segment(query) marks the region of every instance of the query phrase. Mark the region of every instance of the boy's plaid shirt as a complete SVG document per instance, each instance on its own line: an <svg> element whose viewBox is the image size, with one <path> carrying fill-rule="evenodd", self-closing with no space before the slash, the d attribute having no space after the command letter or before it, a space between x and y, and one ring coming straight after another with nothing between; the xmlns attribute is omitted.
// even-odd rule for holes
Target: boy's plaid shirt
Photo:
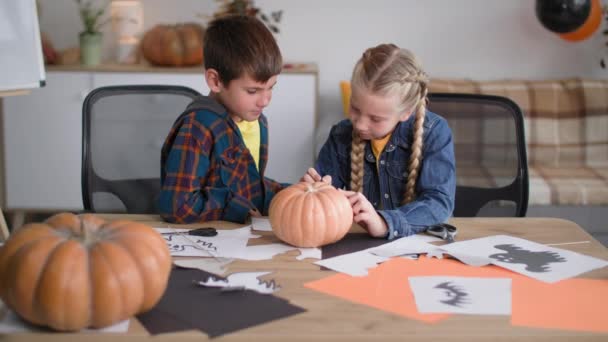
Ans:
<svg viewBox="0 0 608 342"><path fill-rule="evenodd" d="M249 151L246 147L237 126L229 117L224 107L209 97L201 97L189 105L186 111L177 119L164 143L161 154L161 189L159 201L159 210L163 219L170 222L183 223L223 220L242 223L248 218L250 209L255 209L267 216L269 204L273 196L288 184L281 184L263 176L268 157L268 130L266 116L260 115L260 147L259 172Z"/></svg>

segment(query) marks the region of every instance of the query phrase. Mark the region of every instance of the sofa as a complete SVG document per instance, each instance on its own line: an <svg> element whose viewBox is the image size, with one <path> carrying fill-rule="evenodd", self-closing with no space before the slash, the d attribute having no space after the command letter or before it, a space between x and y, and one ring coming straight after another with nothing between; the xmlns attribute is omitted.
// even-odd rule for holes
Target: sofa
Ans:
<svg viewBox="0 0 608 342"><path fill-rule="evenodd" d="M517 103L524 113L526 138L530 180L530 191L528 216L542 216L566 218L576 222L604 244L608 246L608 152L608 80L597 80L575 78L558 80L510 80L488 81L432 79L429 92L489 94L507 97Z"/></svg>

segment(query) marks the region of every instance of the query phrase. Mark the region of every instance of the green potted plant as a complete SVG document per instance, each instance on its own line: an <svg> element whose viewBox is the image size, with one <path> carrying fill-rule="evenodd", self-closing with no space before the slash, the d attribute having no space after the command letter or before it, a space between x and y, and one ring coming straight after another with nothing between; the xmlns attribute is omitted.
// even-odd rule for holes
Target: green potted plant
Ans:
<svg viewBox="0 0 608 342"><path fill-rule="evenodd" d="M103 25L105 25L110 19L102 20L102 17L107 7L107 3L102 7L98 8L94 7L91 0L86 1L80 0L75 0L78 6L79 12L83 23L84 29L79 35L80 53L81 64L91 66L100 64L102 52L102 43L103 35L100 30Z"/></svg>

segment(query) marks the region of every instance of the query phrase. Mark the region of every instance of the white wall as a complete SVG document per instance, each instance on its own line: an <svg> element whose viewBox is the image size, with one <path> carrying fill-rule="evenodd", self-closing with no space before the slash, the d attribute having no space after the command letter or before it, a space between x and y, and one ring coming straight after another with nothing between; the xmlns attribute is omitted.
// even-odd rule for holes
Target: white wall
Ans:
<svg viewBox="0 0 608 342"><path fill-rule="evenodd" d="M257 0L256 4L265 12L284 10L281 32L277 37L285 59L291 61L315 62L319 65L320 115L332 122L340 118L339 80L350 78L351 68L364 49L382 42L391 42L414 51L420 58L431 77L486 79L517 78L540 79L581 76L585 77L606 78L608 73L599 67L599 58L606 52L600 30L590 39L577 43L567 42L543 28L535 17L533 0L340 0ZM58 49L76 45L81 26L74 0L39 0L42 6L41 25ZM159 22L204 21L195 14L213 14L218 2L214 0L143 0L146 29Z"/></svg>

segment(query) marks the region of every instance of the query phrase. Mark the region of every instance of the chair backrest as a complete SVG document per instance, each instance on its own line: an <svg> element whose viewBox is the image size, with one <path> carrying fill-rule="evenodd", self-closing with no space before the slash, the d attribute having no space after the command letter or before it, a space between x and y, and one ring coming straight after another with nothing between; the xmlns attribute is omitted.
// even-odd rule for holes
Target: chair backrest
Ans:
<svg viewBox="0 0 608 342"><path fill-rule="evenodd" d="M196 90L180 86L152 85L124 85L98 88L89 93L83 105L82 190L84 209L91 212L158 213L157 201L160 190L160 158L162 145L173 123L190 102L200 95Z"/></svg>
<svg viewBox="0 0 608 342"><path fill-rule="evenodd" d="M525 217L528 205L529 183L523 115L518 105L506 97L472 94L430 93L428 109L440 115L446 119L452 131L454 141L457 181L455 210L453 216L458 217L489 216L506 216Z"/></svg>

